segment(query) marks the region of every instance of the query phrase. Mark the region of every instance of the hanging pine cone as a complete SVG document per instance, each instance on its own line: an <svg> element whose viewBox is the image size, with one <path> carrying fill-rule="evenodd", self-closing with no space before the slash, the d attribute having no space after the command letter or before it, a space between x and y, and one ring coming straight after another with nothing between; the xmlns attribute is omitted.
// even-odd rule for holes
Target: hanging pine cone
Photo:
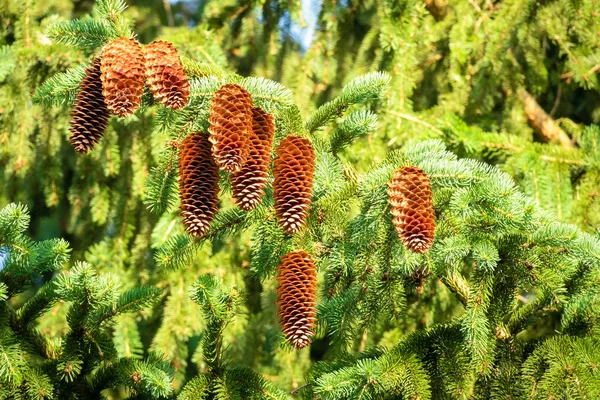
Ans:
<svg viewBox="0 0 600 400"><path fill-rule="evenodd" d="M253 119L252 129L250 133L250 148L248 158L246 163L238 172L234 172L231 177L233 196L240 208L246 210L250 210L260 203L266 185L274 132L274 124L271 116L258 107L252 107Z"/></svg>
<svg viewBox="0 0 600 400"><path fill-rule="evenodd" d="M278 283L277 292L278 299L276 303L279 310L277 314L280 318L280 323L282 330L288 341L297 348L303 348L311 343L316 320L316 306L317 276L316 267L310 255L302 250L289 253L282 258L277 270L277 279Z"/></svg>
<svg viewBox="0 0 600 400"><path fill-rule="evenodd" d="M157 40L144 47L145 70L146 81L155 99L168 108L176 110L184 107L187 103L189 95L189 84L188 77L184 70L177 51L169 42Z"/></svg>
<svg viewBox="0 0 600 400"><path fill-rule="evenodd" d="M101 73L100 68L101 63L100 58L95 58L90 67L85 70L86 74L80 86L71 115L70 130L71 134L70 141L77 152L86 153L93 148L103 135L108 123L109 113L104 101L102 93L102 85L100 77Z"/></svg>
<svg viewBox="0 0 600 400"><path fill-rule="evenodd" d="M391 211L395 228L404 245L410 250L417 253L424 253L429 249L433 242L435 226L431 187L428 176L418 167L409 167L405 166L394 172L388 187L389 202L392 207Z"/></svg>
<svg viewBox="0 0 600 400"><path fill-rule="evenodd" d="M219 187L219 177L218 168L211 155L211 146L205 133L196 133L188 136L181 142L179 158L179 181L181 205L181 215L187 231L193 236L202 236L206 234L217 210Z"/></svg>
<svg viewBox="0 0 600 400"><path fill-rule="evenodd" d="M120 117L126 117L131 115L140 105L144 87L144 56L141 47L135 39L120 38L110 42L104 46L102 51L101 76L103 89L103 93L108 110Z"/></svg>
<svg viewBox="0 0 600 400"><path fill-rule="evenodd" d="M212 152L217 163L222 170L230 173L239 171L246 162L249 152L249 133L252 128L252 101L248 92L237 84L226 84L216 91L212 102L209 120L210 126L209 130L211 134Z"/></svg>
<svg viewBox="0 0 600 400"><path fill-rule="evenodd" d="M292 135L281 141L276 150L276 157L274 163L274 181L273 185L276 214L280 224L287 233L296 233L305 225L311 204L312 190L315 165L315 159L314 150L309 140L305 138Z"/></svg>

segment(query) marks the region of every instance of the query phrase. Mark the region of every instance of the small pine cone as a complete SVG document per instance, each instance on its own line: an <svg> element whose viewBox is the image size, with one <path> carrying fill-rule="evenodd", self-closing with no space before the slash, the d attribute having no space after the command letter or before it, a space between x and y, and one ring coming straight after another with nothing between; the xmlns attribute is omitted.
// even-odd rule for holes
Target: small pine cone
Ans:
<svg viewBox="0 0 600 400"><path fill-rule="evenodd" d="M287 254L282 258L277 270L277 305L279 310L277 314L280 318L280 324L288 342L298 348L306 347L311 343L316 320L317 273L316 268L311 256L303 251L295 251Z"/></svg>
<svg viewBox="0 0 600 400"><path fill-rule="evenodd" d="M194 236L202 236L206 234L217 210L219 187L219 177L218 168L210 152L211 145L206 134L196 133L188 136L181 142L179 158L179 179L181 206L181 215L187 231Z"/></svg>
<svg viewBox="0 0 600 400"><path fill-rule="evenodd" d="M431 186L427 175L418 167L409 167L405 166L394 172L388 186L388 195L395 228L404 245L410 250L416 253L425 253L433 243L435 225Z"/></svg>
<svg viewBox="0 0 600 400"><path fill-rule="evenodd" d="M276 157L274 163L274 181L273 185L276 214L280 224L287 233L296 233L305 225L311 204L313 180L315 167L315 157L313 147L308 139L292 135L281 141L276 150Z"/></svg>
<svg viewBox="0 0 600 400"><path fill-rule="evenodd" d="M235 84L226 84L216 91L212 101L209 122L210 140L212 144L212 152L217 163L222 170L230 173L239 171L246 162L249 152L250 132L252 128L252 101L249 93L241 87Z"/></svg>
<svg viewBox="0 0 600 400"><path fill-rule="evenodd" d="M112 113L120 117L126 117L132 115L135 110L139 107L143 93L144 87L144 55L141 47L135 39L120 38L110 42L104 46L102 51L101 76L103 89L103 93L107 107Z"/></svg>
<svg viewBox="0 0 600 400"><path fill-rule="evenodd" d="M77 152L86 153L93 148L103 135L108 123L109 113L104 101L102 93L102 85L100 77L101 73L100 68L101 63L100 58L95 58L90 67L85 70L86 74L80 86L71 115L70 132L71 132L70 141Z"/></svg>
<svg viewBox="0 0 600 400"><path fill-rule="evenodd" d="M184 70L177 51L169 42L157 40L151 43L144 48L145 65L145 71L146 81L155 99L168 108L176 110L184 107L187 103L189 95L189 84L188 77Z"/></svg>
<svg viewBox="0 0 600 400"><path fill-rule="evenodd" d="M271 116L258 107L252 107L253 121L252 129L250 133L250 148L248 158L246 163L238 172L234 172L231 177L233 193L233 196L240 208L244 210L250 210L256 207L260 203L266 184L267 179L274 133L274 124Z"/></svg>

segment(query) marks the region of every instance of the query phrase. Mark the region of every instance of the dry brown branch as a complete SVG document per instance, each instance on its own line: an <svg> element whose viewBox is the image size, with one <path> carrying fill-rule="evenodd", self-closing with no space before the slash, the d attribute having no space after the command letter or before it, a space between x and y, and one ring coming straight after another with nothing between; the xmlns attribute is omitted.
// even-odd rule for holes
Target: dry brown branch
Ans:
<svg viewBox="0 0 600 400"><path fill-rule="evenodd" d="M518 93L520 99L523 104L525 113L527 117L529 124L535 131L543 141L547 142L552 141L558 141L564 148L572 148L574 146L570 138L542 108L537 102L534 97L529 94L525 89L521 88Z"/></svg>

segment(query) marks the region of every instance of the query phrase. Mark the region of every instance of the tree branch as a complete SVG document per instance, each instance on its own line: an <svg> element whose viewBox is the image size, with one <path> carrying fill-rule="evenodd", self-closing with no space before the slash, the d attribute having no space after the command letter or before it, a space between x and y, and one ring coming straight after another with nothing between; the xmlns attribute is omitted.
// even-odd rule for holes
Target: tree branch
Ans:
<svg viewBox="0 0 600 400"><path fill-rule="evenodd" d="M525 113L527 117L529 124L544 142L556 141L560 142L561 146L565 148L573 148L574 146L570 138L542 108L537 102L534 97L529 94L525 89L521 88L518 92L518 96L523 104Z"/></svg>

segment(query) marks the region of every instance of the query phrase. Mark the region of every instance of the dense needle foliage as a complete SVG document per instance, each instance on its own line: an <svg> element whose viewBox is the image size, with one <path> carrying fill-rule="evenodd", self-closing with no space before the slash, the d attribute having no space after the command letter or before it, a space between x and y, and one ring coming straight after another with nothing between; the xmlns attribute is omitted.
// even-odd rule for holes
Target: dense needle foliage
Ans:
<svg viewBox="0 0 600 400"><path fill-rule="evenodd" d="M0 399L178 398L185 399L600 399L600 2L596 0L331 0L292 2L277 1L43 0L0 0ZM259 175L267 181L261 201L247 211L236 205L228 172L220 171L219 209L204 235L192 237L181 222L178 178L181 143L191 134L211 133L210 113L214 94L225 84L239 85L274 122L272 160L281 141L293 135L313 145L315 159L309 212L297 230L285 232L279 221L273 187L273 164ZM180 54L184 72L171 66L185 96L175 107L167 108L146 89L136 112L125 118L111 117L99 142L86 154L79 154L69 143L69 117L87 69L109 41L134 37L143 45L164 39ZM311 346L298 350L286 342L277 314L277 270L283 255L302 250L313 258L318 270L316 326ZM435 224L434 243L422 255L406 248L396 233L388 197L388 182L401 167L420 168L431 185ZM156 74L152 91L168 96Z"/></svg>

